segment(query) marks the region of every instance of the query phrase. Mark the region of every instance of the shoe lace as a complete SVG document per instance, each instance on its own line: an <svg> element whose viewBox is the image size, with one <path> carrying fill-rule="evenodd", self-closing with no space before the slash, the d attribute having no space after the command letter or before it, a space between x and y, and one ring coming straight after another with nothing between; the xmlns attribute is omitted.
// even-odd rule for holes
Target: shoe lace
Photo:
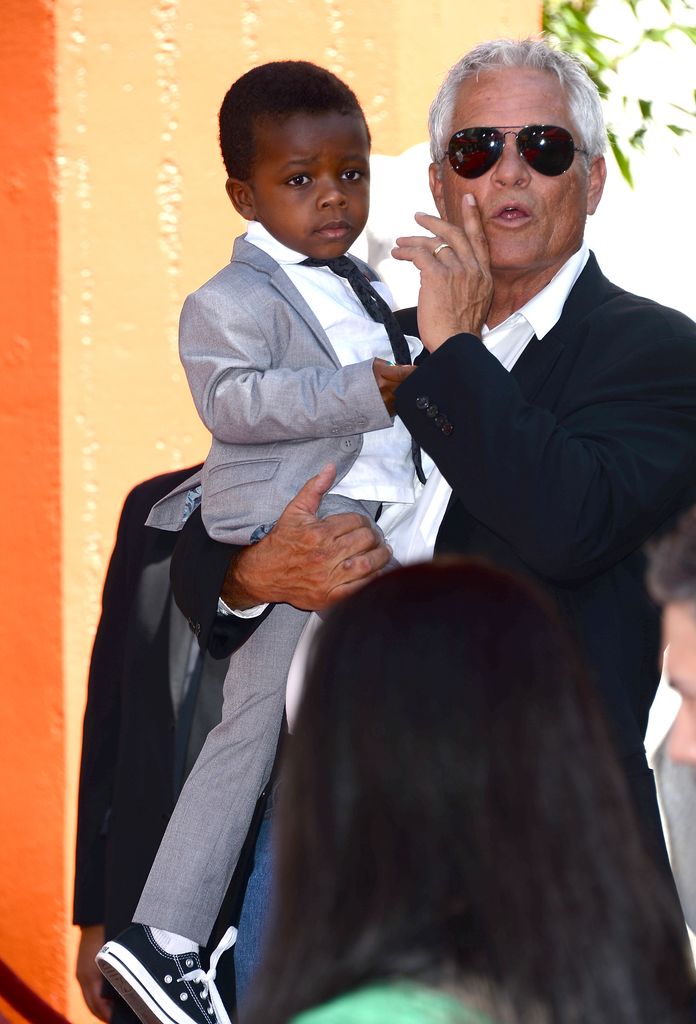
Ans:
<svg viewBox="0 0 696 1024"><path fill-rule="evenodd" d="M235 943L237 936L237 929L230 925L210 957L210 964L208 972L199 967L189 972L178 979L179 982L188 982L201 985L201 997L205 1000L208 996L210 1000L207 1010L214 1013L219 1024L231 1024L230 1020L219 992L215 983L216 971L218 962L223 953Z"/></svg>

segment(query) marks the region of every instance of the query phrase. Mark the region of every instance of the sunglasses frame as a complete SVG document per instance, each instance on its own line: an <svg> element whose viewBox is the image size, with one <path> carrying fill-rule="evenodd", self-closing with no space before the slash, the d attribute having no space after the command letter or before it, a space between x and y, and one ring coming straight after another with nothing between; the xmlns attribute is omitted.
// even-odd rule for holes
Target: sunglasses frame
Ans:
<svg viewBox="0 0 696 1024"><path fill-rule="evenodd" d="M458 176L470 180L480 177L492 168L503 155L506 137L510 134L514 136L518 154L531 169L546 177L557 177L566 172L572 165L576 153L587 155L587 151L575 146L574 138L569 130L557 125L543 124L528 124L520 126L511 126L504 129L482 126L460 129L453 134L448 143L446 155L454 171ZM471 155L483 157L481 164L475 168L475 173L464 173L462 164L456 158L456 149L470 131L481 133L477 149ZM555 142L566 148L565 161L570 154L570 159L560 169L544 170L534 165L538 160L549 154L549 150L543 148ZM538 155L532 160L524 153L533 148ZM532 137L536 133L541 134L536 147L533 146ZM544 133L561 133L560 137L552 138L544 137ZM528 134L520 142L520 136L524 133ZM485 132L490 137L487 143Z"/></svg>

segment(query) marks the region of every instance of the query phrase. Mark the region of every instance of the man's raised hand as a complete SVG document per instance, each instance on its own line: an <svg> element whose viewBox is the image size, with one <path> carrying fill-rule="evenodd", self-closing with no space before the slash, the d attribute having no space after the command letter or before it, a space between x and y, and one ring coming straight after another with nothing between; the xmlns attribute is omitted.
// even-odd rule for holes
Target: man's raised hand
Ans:
<svg viewBox="0 0 696 1024"><path fill-rule="evenodd" d="M453 335L466 332L480 337L491 304L493 289L488 246L473 195L467 194L462 197L459 226L435 216L418 212L415 216L417 222L436 237L419 236L399 237L391 254L397 259L412 262L421 272L421 284L418 305L418 320L420 336L425 347L432 352Z"/></svg>

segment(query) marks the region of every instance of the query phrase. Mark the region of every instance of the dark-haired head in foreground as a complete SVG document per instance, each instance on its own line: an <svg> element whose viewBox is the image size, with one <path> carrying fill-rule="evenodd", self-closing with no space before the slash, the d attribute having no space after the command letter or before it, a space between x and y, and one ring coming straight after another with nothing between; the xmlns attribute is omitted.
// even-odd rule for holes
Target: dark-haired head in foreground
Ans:
<svg viewBox="0 0 696 1024"><path fill-rule="evenodd" d="M248 1024L285 1022L301 1010L374 980L406 977L459 992L464 1003L484 1008L495 1021L630 1024L683 1021L689 990L682 926L671 898L643 850L601 718L564 630L534 590L504 572L472 562L444 562L399 569L382 577L336 607L321 629L281 786L276 910Z"/></svg>

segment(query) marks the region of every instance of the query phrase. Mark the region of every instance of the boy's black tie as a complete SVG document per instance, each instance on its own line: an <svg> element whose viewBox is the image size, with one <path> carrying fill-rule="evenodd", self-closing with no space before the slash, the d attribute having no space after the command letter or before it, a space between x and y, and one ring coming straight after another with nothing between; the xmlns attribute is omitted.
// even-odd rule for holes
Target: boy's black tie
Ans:
<svg viewBox="0 0 696 1024"><path fill-rule="evenodd" d="M336 274L347 279L357 297L372 319L384 325L389 338L395 362L401 365L410 365L412 362L408 343L390 307L371 285L363 273L350 258L344 256L329 260L323 260L308 258L302 261L303 265L315 267L327 267ZM412 453L418 479L424 484L426 479L423 472L420 449L416 442L412 440Z"/></svg>

